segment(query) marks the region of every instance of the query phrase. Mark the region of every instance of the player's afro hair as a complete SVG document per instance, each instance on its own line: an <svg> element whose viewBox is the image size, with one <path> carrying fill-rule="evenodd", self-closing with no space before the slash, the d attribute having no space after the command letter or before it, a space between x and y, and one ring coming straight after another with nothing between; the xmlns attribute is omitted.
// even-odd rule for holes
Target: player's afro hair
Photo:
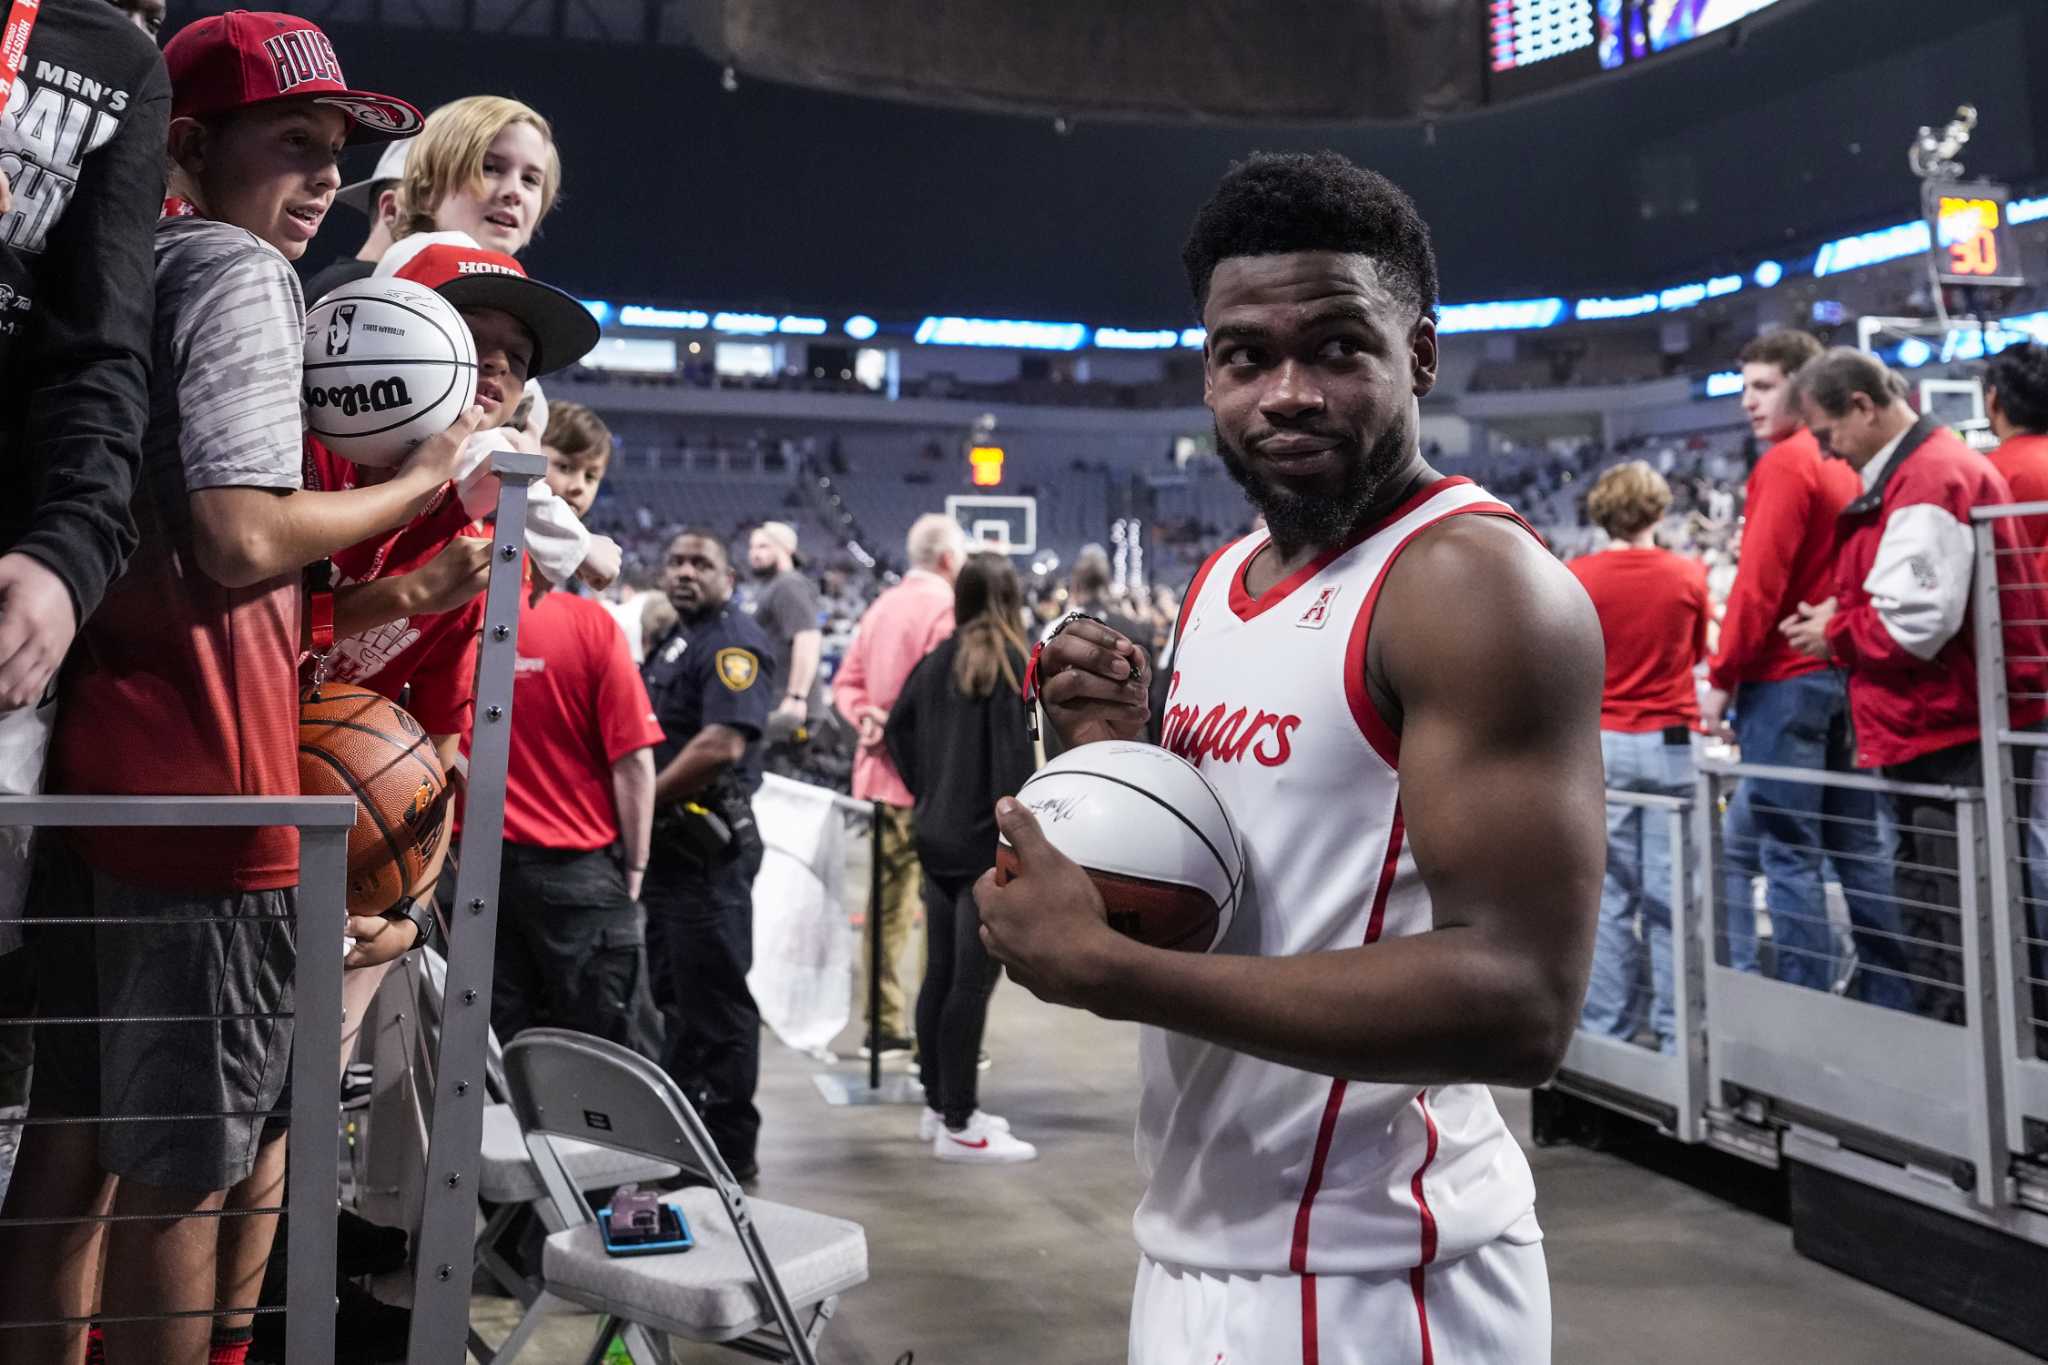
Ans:
<svg viewBox="0 0 2048 1365"><path fill-rule="evenodd" d="M2036 433L2048 432L2048 347L2030 342L2011 346L1994 356L1986 365L1982 380L1984 387L1997 390L1999 403L2007 418L2022 431Z"/></svg>
<svg viewBox="0 0 2048 1365"><path fill-rule="evenodd" d="M1212 196L1197 213L1182 254L1198 314L1204 308L1215 266L1226 258L1305 251L1331 251L1367 255L1379 263L1383 284L1424 316L1437 316L1438 270L1429 230L1411 199L1384 176L1358 166L1336 151L1309 153L1257 153L1231 166Z"/></svg>

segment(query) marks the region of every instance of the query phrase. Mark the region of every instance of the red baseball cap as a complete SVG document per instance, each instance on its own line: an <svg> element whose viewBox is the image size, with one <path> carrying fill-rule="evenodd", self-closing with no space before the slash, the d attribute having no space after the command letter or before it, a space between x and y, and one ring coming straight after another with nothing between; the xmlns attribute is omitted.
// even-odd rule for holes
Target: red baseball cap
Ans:
<svg viewBox="0 0 2048 1365"><path fill-rule="evenodd" d="M165 47L164 54L173 89L172 117L199 117L283 99L310 99L337 109L348 118L350 143L380 142L415 135L425 122L417 107L393 97L349 88L330 40L316 25L288 14L237 10L196 21L180 31Z"/></svg>
<svg viewBox="0 0 2048 1365"><path fill-rule="evenodd" d="M480 247L463 232L438 232L405 237L388 250L374 273L413 281L436 291L459 311L466 307L495 308L519 320L534 337L535 347L528 377L535 377L567 367L587 354L599 341L602 331L593 316L573 296L551 285L532 279L514 257Z"/></svg>

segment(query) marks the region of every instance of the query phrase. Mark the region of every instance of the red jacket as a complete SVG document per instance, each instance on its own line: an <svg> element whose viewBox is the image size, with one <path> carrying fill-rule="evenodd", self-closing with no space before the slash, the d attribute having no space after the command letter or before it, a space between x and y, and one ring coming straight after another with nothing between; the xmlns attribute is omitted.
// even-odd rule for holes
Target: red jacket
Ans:
<svg viewBox="0 0 2048 1365"><path fill-rule="evenodd" d="M1782 681L1821 669L1827 665L1793 649L1776 627L1801 603L1818 603L1833 591L1837 517L1861 491L1858 475L1843 462L1823 458L1814 437L1803 428L1764 452L1748 479L1739 567L1725 607L1718 652L1709 669L1710 685L1732 693L1741 683Z"/></svg>
<svg viewBox="0 0 2048 1365"><path fill-rule="evenodd" d="M1837 558L1837 609L1827 628L1827 642L1847 671L1858 767L1888 766L1978 739L1980 732L1971 583L1970 509L2012 501L2009 487L1989 461L1930 418L1922 418L1898 444L1877 488L1853 501L1842 513ZM2048 621L2048 593L2036 586L2032 556L2010 553L1999 557L2001 609L2007 623ZM2008 658L2030 660L2048 657L2048 631L2035 624L2006 625ZM2014 691L2048 693L2048 665L2020 661L2009 668ZM1998 549L2024 549L2024 532L2011 518L1991 522ZM2012 704L2015 726L2035 725L2048 711L2039 700Z"/></svg>

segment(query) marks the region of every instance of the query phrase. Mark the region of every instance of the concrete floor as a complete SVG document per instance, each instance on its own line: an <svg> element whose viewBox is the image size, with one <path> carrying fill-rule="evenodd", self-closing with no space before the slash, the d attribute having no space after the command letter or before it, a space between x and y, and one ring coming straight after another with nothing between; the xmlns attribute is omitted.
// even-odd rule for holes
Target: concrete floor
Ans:
<svg viewBox="0 0 2048 1365"><path fill-rule="evenodd" d="M912 1350L918 1365L1110 1365L1124 1360L1127 1303L1136 1260L1128 1219L1140 1191L1130 1148L1137 1068L1134 1030L1043 1005L1006 982L995 996L988 1043L996 1064L982 1076L982 1102L1042 1149L1035 1164L982 1169L939 1164L914 1139L915 1107L827 1107L812 1080L820 1065L767 1041L760 1100L765 1119L758 1195L858 1220L868 1229L871 1281L846 1296L824 1339L823 1359L836 1365L892 1365ZM1532 1151L1552 1284L1558 1365L1862 1365L1881 1362L1995 1365L2034 1358L1793 1254L1788 1228L1607 1153L1564 1147ZM555 1319L522 1361L580 1362L592 1336L591 1319ZM510 1324L509 1303L478 1300L478 1326L495 1341ZM1527 1096L1501 1097L1517 1135L1527 1135ZM683 1351L684 1360L736 1357ZM849 1031L840 1044L849 1058L857 1041Z"/></svg>

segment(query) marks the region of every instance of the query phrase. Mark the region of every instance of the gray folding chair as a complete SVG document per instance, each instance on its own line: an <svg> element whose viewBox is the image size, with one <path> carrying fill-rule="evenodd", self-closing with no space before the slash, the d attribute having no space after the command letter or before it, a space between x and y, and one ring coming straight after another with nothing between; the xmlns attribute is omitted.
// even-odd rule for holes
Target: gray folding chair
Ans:
<svg viewBox="0 0 2048 1365"><path fill-rule="evenodd" d="M433 1039L438 1036L445 994L446 962L430 947L404 959L380 987L364 1030L364 1055L372 1057L375 1080L371 1108L361 1123L365 1139L356 1151L358 1202L364 1212L416 1234L422 1201L427 1126L433 1095ZM511 1104L499 1102L485 1105L477 1191L481 1200L496 1207L475 1241L474 1268L529 1308L541 1294L541 1283L514 1267L502 1245L521 1208L530 1206L549 1234L572 1225L575 1210L556 1204L536 1167ZM584 1191L669 1178L679 1173L677 1165L569 1139L557 1145L555 1153L572 1186ZM501 1047L493 1033L489 1038L485 1086L494 1098L506 1095ZM491 1362L493 1354L472 1329L469 1346L479 1361Z"/></svg>
<svg viewBox="0 0 2048 1365"><path fill-rule="evenodd" d="M506 1363L523 1347L540 1317L571 1304L600 1314L593 1362L620 1326L648 1328L658 1361L668 1361L666 1336L724 1345L759 1359L815 1365L815 1345L843 1292L867 1280L865 1230L849 1221L744 1196L695 1111L669 1077L645 1058L606 1040L561 1029L530 1029L510 1041L503 1054L514 1108L553 1204L577 1220L544 1242L542 1294L496 1356ZM688 1221L696 1244L685 1252L616 1258L606 1255L596 1218L562 1165L561 1141L576 1140L668 1162L711 1183L664 1196Z"/></svg>

